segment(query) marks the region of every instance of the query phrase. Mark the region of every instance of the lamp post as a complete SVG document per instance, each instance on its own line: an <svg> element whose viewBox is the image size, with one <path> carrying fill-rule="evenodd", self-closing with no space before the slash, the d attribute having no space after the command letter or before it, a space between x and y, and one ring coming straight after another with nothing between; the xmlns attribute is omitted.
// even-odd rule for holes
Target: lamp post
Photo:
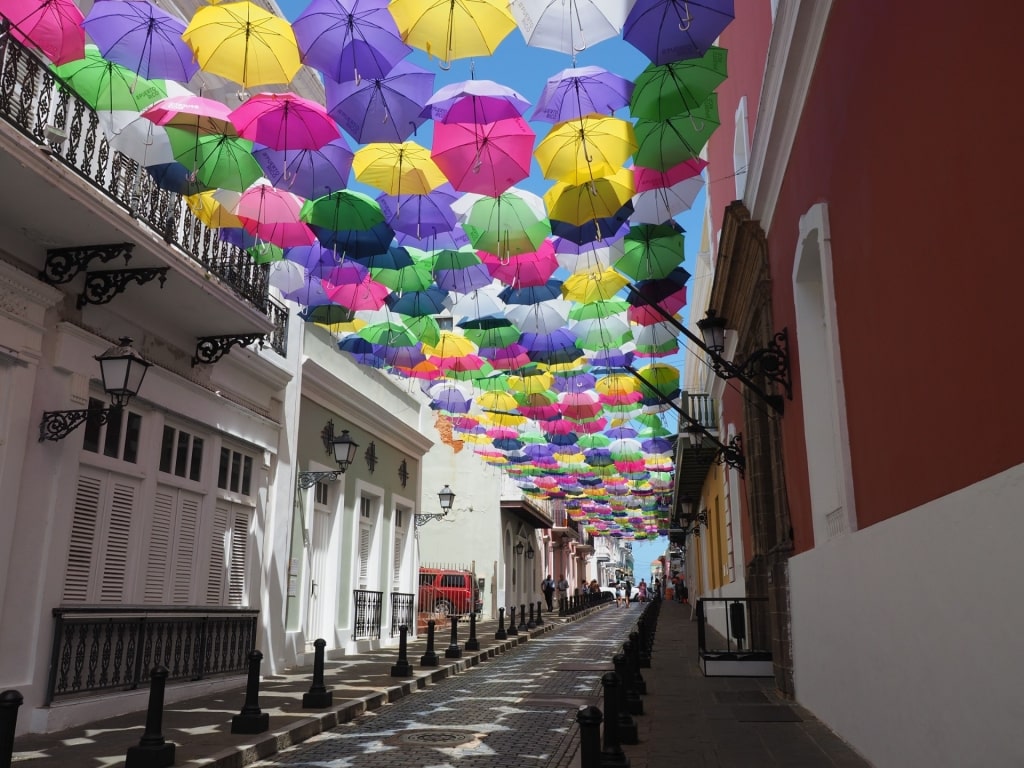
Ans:
<svg viewBox="0 0 1024 768"><path fill-rule="evenodd" d="M96 425L106 424L112 412L122 410L138 392L150 364L132 347L132 338L122 337L119 342L94 359L99 362L104 389L111 401L111 408L95 408L44 412L40 426L40 442L46 440L59 441L87 421L95 420Z"/></svg>
<svg viewBox="0 0 1024 768"><path fill-rule="evenodd" d="M440 520L447 516L453 506L456 495L447 484L438 493L439 504L442 510L440 513L421 513L415 514L415 523L417 527L421 526L432 520Z"/></svg>
<svg viewBox="0 0 1024 768"><path fill-rule="evenodd" d="M335 471L319 471L299 472L298 477L298 484L300 488L307 489L322 481L334 481L346 472L354 460L359 445L351 437L348 430L343 430L340 436L335 437L333 430L333 421L329 421L322 432L323 439L328 454L333 455L339 469Z"/></svg>

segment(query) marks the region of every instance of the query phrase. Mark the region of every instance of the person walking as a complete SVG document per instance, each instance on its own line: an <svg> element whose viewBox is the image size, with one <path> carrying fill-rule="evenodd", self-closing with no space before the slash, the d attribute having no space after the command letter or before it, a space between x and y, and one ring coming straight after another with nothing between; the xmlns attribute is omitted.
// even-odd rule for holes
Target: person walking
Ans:
<svg viewBox="0 0 1024 768"><path fill-rule="evenodd" d="M550 574L549 573L541 583L541 588L546 602L547 610L552 613L553 610L553 598L555 590L555 583Z"/></svg>
<svg viewBox="0 0 1024 768"><path fill-rule="evenodd" d="M638 586L638 601L642 603L647 601L647 594L648 590L647 585L644 579L642 579Z"/></svg>
<svg viewBox="0 0 1024 768"><path fill-rule="evenodd" d="M556 587L561 611L562 601L567 599L568 595L569 583L563 573L556 583Z"/></svg>
<svg viewBox="0 0 1024 768"><path fill-rule="evenodd" d="M632 588L631 582L627 580L624 586L624 591L626 604L627 608L631 600Z"/></svg>
<svg viewBox="0 0 1024 768"><path fill-rule="evenodd" d="M615 595L616 603L617 607L624 607L624 590L622 582L618 582L615 586Z"/></svg>

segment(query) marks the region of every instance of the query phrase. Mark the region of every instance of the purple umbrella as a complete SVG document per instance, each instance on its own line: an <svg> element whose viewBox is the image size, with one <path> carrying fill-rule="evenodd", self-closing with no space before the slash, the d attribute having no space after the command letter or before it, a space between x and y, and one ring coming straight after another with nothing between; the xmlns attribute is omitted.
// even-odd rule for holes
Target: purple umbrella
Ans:
<svg viewBox="0 0 1024 768"><path fill-rule="evenodd" d="M626 20L623 29L623 38L657 65L703 56L734 17L734 0L637 0Z"/></svg>
<svg viewBox="0 0 1024 768"><path fill-rule="evenodd" d="M588 358L591 365L595 368L622 368L626 366L632 366L634 359L634 353L615 349L607 349L594 352Z"/></svg>
<svg viewBox="0 0 1024 768"><path fill-rule="evenodd" d="M276 150L266 147L254 148L253 155L269 180L275 187L286 190L306 199L315 199L347 187L353 156L346 140L342 136L315 150Z"/></svg>
<svg viewBox="0 0 1024 768"><path fill-rule="evenodd" d="M387 9L388 0L313 0L291 25L293 29L304 63L322 72L330 79L339 82L384 77L411 52L411 48L403 43L393 17Z"/></svg>
<svg viewBox="0 0 1024 768"><path fill-rule="evenodd" d="M592 242L603 241L607 236L615 237L622 226L628 224L628 220L633 211L632 201L628 201L625 205L609 217L588 220L581 225L575 225L565 221L550 220L552 234L556 237L560 237L581 245Z"/></svg>
<svg viewBox="0 0 1024 768"><path fill-rule="evenodd" d="M564 69L548 79L530 119L553 123L557 123L594 113L610 115L616 110L629 104L634 84L628 80L597 66Z"/></svg>
<svg viewBox="0 0 1024 768"><path fill-rule="evenodd" d="M467 294L491 284L493 279L485 264L479 263L456 269L441 269L435 268L434 273L435 282L440 287L446 290L462 294Z"/></svg>
<svg viewBox="0 0 1024 768"><path fill-rule="evenodd" d="M288 248L284 251L284 258L299 264L308 270L313 270L318 268L333 267L338 263L338 255L332 250L324 247L318 243L310 245L297 246Z"/></svg>
<svg viewBox="0 0 1024 768"><path fill-rule="evenodd" d="M554 237L552 241L556 254L586 255L591 254L594 248L607 247L623 239L630 231L630 224L626 221L616 231L609 233L604 233L604 238L600 243L590 242L579 243L565 238Z"/></svg>
<svg viewBox="0 0 1024 768"><path fill-rule="evenodd" d="M450 206L459 196L451 186L447 183L426 194L409 194L396 196L383 194L376 198L386 221L396 232L403 232L419 237L428 233L449 231L456 225L456 217Z"/></svg>
<svg viewBox="0 0 1024 768"><path fill-rule="evenodd" d="M401 61L385 77L347 82L325 81L328 110L337 123L359 143L401 143L408 139L426 119L421 113L424 105L432 92L435 74L409 62Z"/></svg>
<svg viewBox="0 0 1024 768"><path fill-rule="evenodd" d="M135 0L97 0L81 24L99 48L103 57L107 60L124 66L146 79L166 79L187 83L199 68L192 51L181 37L186 28L185 23L147 1Z"/></svg>
<svg viewBox="0 0 1024 768"><path fill-rule="evenodd" d="M596 378L593 374L586 372L575 372L571 375L567 376L556 376L551 389L556 392L584 392L593 389L596 382Z"/></svg>
<svg viewBox="0 0 1024 768"><path fill-rule="evenodd" d="M524 97L512 89L491 80L471 80L452 83L441 88L426 101L426 106L423 112L424 116L443 123L488 123L504 119L521 117L530 104Z"/></svg>
<svg viewBox="0 0 1024 768"><path fill-rule="evenodd" d="M582 351L576 348L576 335L566 328L559 328L548 334L530 333L523 333L518 343L524 347L530 355L558 352L571 349L582 354Z"/></svg>

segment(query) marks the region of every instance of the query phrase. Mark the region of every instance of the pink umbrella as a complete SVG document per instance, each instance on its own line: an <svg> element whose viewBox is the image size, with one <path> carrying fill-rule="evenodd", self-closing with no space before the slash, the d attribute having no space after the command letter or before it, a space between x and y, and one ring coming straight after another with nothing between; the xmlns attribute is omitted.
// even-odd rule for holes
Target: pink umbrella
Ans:
<svg viewBox="0 0 1024 768"><path fill-rule="evenodd" d="M311 245L316 239L314 234L304 222L300 221L300 211L304 201L295 195L264 183L252 186L242 194L233 211L248 232L268 242L284 247Z"/></svg>
<svg viewBox="0 0 1024 768"><path fill-rule="evenodd" d="M704 186L704 180L701 174L707 163L699 158L689 160L672 167L663 172L638 166L634 168L635 194L632 199L634 210L631 221L641 223L660 224L689 209Z"/></svg>
<svg viewBox="0 0 1024 768"><path fill-rule="evenodd" d="M231 120L242 137L276 150L315 150L340 137L340 130L322 105L293 93L257 93L239 107L231 112Z"/></svg>
<svg viewBox="0 0 1024 768"><path fill-rule="evenodd" d="M484 252L478 252L480 259L487 267L492 277L509 286L517 287L543 286L559 266L551 241L544 240L535 252L521 254L504 258Z"/></svg>
<svg viewBox="0 0 1024 768"><path fill-rule="evenodd" d="M324 280L323 285L326 294L331 301L354 311L366 309L379 309L384 305L385 299L390 292L389 288L373 280L368 275L358 282L336 285Z"/></svg>
<svg viewBox="0 0 1024 768"><path fill-rule="evenodd" d="M535 134L526 121L519 116L488 123L438 123L435 127L431 156L456 190L498 197L517 182L528 177L530 173Z"/></svg>
<svg viewBox="0 0 1024 768"><path fill-rule="evenodd" d="M0 14L12 23L11 35L28 47L39 50L54 63L58 65L83 58L85 54L85 32L81 26L84 16L72 0L0 0Z"/></svg>
<svg viewBox="0 0 1024 768"><path fill-rule="evenodd" d="M232 137L238 133L231 121L231 110L219 101L194 95L174 95L154 102L140 114L157 125L190 129L199 134L224 134Z"/></svg>

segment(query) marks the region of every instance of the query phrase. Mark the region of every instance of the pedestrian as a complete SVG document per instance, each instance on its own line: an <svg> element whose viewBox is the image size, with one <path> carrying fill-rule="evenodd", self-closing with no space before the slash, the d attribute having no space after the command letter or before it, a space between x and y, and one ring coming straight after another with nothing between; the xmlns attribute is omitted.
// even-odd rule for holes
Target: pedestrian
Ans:
<svg viewBox="0 0 1024 768"><path fill-rule="evenodd" d="M553 598L555 590L555 583L550 574L549 573L541 583L541 588L546 602L547 610L552 613L553 610Z"/></svg>
<svg viewBox="0 0 1024 768"><path fill-rule="evenodd" d="M624 591L627 608L631 598L632 590L632 586L631 581L627 580L624 585Z"/></svg>
<svg viewBox="0 0 1024 768"><path fill-rule="evenodd" d="M563 574L556 583L556 587L557 591L561 610L562 602L567 599L567 594L569 587L569 583Z"/></svg>
<svg viewBox="0 0 1024 768"><path fill-rule="evenodd" d="M642 579L638 586L638 601L642 603L647 601L647 596L648 588L644 579Z"/></svg>
<svg viewBox="0 0 1024 768"><path fill-rule="evenodd" d="M653 582L653 591L655 599L660 599L662 595L661 592L661 583L660 579L656 577Z"/></svg>
<svg viewBox="0 0 1024 768"><path fill-rule="evenodd" d="M616 603L617 607L624 607L624 588L622 582L617 582L615 586L615 595Z"/></svg>

